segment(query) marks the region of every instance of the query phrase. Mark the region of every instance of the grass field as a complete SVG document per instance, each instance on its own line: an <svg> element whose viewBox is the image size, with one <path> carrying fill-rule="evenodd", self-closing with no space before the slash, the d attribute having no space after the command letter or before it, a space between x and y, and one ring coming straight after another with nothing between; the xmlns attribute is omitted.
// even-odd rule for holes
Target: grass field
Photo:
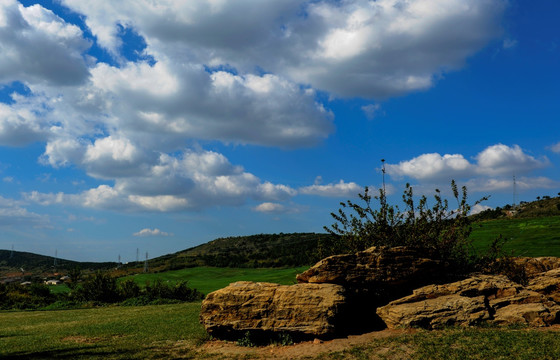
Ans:
<svg viewBox="0 0 560 360"><path fill-rule="evenodd" d="M195 344L206 336L204 330L198 320L200 302L184 304L137 307L111 307L79 310L19 312L0 312L0 358L25 359L39 359L62 358L74 359L85 358L121 359L166 358L176 356L187 356Z"/></svg>
<svg viewBox="0 0 560 360"><path fill-rule="evenodd" d="M243 352L219 356L207 354L200 346L206 338L206 333L198 321L200 307L198 303L136 307L112 307L78 310L24 312L0 312L0 359L135 359L178 358L197 359L239 359L256 358ZM306 359L556 359L560 358L560 337L557 331L528 329L488 328L469 328L438 331L418 331L414 333L373 340L367 344L324 355L318 351Z"/></svg>
<svg viewBox="0 0 560 360"><path fill-rule="evenodd" d="M474 225L471 237L474 239L476 247L483 248L489 244L500 234L508 240L505 246L506 251L514 251L514 255L519 256L529 256L533 257L542 256L555 256L560 257L560 216L554 216L552 217L545 217L522 219L502 219L486 221Z"/></svg>
<svg viewBox="0 0 560 360"><path fill-rule="evenodd" d="M132 279L140 285L145 285L148 281L153 283L157 279L173 283L179 281L188 281L189 287L197 289L205 294L224 287L235 281L249 281L270 282L282 284L295 284L297 274L304 271L309 267L289 268L226 268L204 267L197 267L158 273L153 273L139 274L123 278L120 280Z"/></svg>

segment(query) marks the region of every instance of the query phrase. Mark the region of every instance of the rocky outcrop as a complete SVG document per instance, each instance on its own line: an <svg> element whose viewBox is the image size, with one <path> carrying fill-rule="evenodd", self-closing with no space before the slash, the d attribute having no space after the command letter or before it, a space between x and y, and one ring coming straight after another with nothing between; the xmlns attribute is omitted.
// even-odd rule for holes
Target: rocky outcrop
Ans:
<svg viewBox="0 0 560 360"><path fill-rule="evenodd" d="M540 274L551 270L560 268L560 258L556 257L538 257L534 258L528 257L519 257L514 259L514 264L523 266L528 277L532 278Z"/></svg>
<svg viewBox="0 0 560 360"><path fill-rule="evenodd" d="M344 316L344 308L346 300L345 289L341 286L333 284L298 284L289 286L269 283L237 282L211 293L203 300L200 318L202 323L210 334L218 337L235 338L247 331L258 333L284 332L300 336L314 336L319 337L332 335L336 332L338 324Z"/></svg>
<svg viewBox="0 0 560 360"><path fill-rule="evenodd" d="M533 275L528 284L526 289L533 291L546 295L550 300L560 303L560 267L552 270Z"/></svg>
<svg viewBox="0 0 560 360"><path fill-rule="evenodd" d="M413 294L397 300L377 309L377 313L389 328L406 327L419 327L431 329L448 325L465 326L477 324L484 322L493 322L499 324L527 324L533 326L543 326L552 324L559 320L560 306L542 294L527 289L509 280L505 276L479 275L461 281L442 285L430 285L414 290Z"/></svg>
<svg viewBox="0 0 560 360"><path fill-rule="evenodd" d="M412 288L431 283L441 276L441 262L424 257L418 251L405 247L373 247L364 251L352 254L330 256L320 261L304 273L297 275L297 283L328 283L341 285L348 289L373 289L377 288L398 289Z"/></svg>

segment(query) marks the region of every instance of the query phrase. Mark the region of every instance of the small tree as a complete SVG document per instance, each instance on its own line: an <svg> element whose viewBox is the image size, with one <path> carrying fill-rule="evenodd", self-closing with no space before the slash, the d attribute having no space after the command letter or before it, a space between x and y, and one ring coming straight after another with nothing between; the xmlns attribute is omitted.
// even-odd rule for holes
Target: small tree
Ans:
<svg viewBox="0 0 560 360"><path fill-rule="evenodd" d="M373 246L407 246L421 250L432 257L449 261L458 269L472 268L479 260L469 237L472 230L471 221L468 215L472 207L467 203L467 188L463 186L460 192L456 183L452 180L451 187L453 196L457 202L457 208L451 210L447 199L443 199L439 189L435 189L434 204L429 208L427 196L421 196L418 201L414 200L413 188L408 183L402 196L404 207L402 212L398 206L388 204L384 189L380 189L378 196L371 197L367 186L363 194L358 194L362 204L355 203L350 200L342 203L338 213L330 213L336 222L329 227L323 227L333 236L331 240L321 242L319 249L322 256L360 251ZM372 200L379 202L379 209L372 208ZM475 206L488 198L485 197L475 202Z"/></svg>

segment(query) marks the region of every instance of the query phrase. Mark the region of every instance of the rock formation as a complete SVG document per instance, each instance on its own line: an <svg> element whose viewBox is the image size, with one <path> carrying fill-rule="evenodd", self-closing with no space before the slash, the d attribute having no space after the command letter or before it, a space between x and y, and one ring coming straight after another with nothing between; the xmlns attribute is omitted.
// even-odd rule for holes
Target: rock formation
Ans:
<svg viewBox="0 0 560 360"><path fill-rule="evenodd" d="M324 259L297 277L298 284L289 286L266 283L238 282L208 295L203 302L200 318L207 331L216 337L239 338L247 331L263 334L285 332L297 337L327 337L332 335L371 330L377 327L419 327L430 329L451 325L467 326L488 322L499 324L526 324L532 326L546 326L560 321L560 259L551 257L515 259L515 264L523 266L528 276L528 286L523 286L500 275L477 275L458 281L442 284L446 270L442 262L424 257L417 251L404 247L374 247L356 254L332 256Z"/></svg>
<svg viewBox="0 0 560 360"><path fill-rule="evenodd" d="M338 323L344 315L344 307L346 300L344 287L333 284L311 284L281 285L269 283L242 282L231 283L228 287L210 293L203 302L200 318L202 323L210 334L218 337L235 338L247 331L264 333L277 332L284 332L300 336L316 336L320 337L332 335L336 332Z"/></svg>
<svg viewBox="0 0 560 360"><path fill-rule="evenodd" d="M549 325L557 321L560 310L560 306L542 294L527 289L509 280L505 276L497 275L478 275L461 281L442 285L430 285L414 290L413 294L397 300L377 309L378 314L389 328L406 327L419 327L431 329L448 325L465 326L478 324L484 321L500 324L527 324L533 326L542 326Z"/></svg>
<svg viewBox="0 0 560 360"><path fill-rule="evenodd" d="M353 254L337 255L328 257L320 261L308 270L297 276L298 283L325 283L338 284L347 288L358 289L364 288L385 287L389 288L416 286L420 283L426 284L441 276L441 265L439 261L423 257L418 251L405 247L373 247L364 251Z"/></svg>

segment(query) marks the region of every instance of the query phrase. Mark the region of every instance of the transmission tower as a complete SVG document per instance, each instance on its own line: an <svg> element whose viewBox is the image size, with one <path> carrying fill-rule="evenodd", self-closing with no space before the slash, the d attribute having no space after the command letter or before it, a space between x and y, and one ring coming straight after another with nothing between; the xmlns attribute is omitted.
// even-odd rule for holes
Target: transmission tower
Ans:
<svg viewBox="0 0 560 360"><path fill-rule="evenodd" d="M136 251L136 261L138 264L139 260L139 248L137 248Z"/></svg>
<svg viewBox="0 0 560 360"><path fill-rule="evenodd" d="M55 249L55 253L54 260L53 264L56 269L57 263L57 249Z"/></svg>
<svg viewBox="0 0 560 360"><path fill-rule="evenodd" d="M513 177L513 208L515 209L517 205L517 193L516 178L514 174Z"/></svg>
<svg viewBox="0 0 560 360"><path fill-rule="evenodd" d="M148 252L146 252L145 257L144 267L144 271L145 273L148 272Z"/></svg>
<svg viewBox="0 0 560 360"><path fill-rule="evenodd" d="M10 255L10 259L12 259L14 256L14 246L12 243L12 247Z"/></svg>

